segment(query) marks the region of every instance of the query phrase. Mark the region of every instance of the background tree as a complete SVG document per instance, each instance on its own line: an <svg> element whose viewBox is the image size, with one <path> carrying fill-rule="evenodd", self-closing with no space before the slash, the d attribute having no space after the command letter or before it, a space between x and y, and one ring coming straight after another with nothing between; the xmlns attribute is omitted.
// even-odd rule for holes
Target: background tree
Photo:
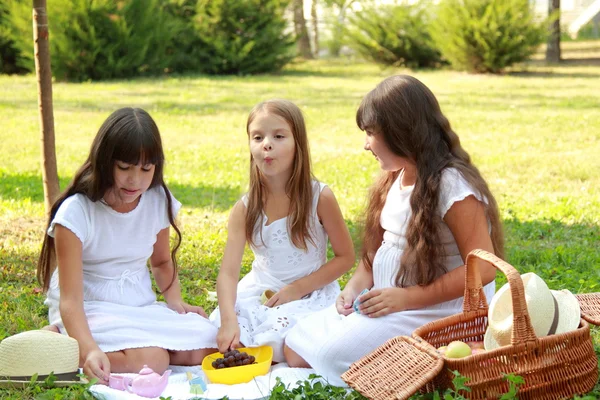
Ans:
<svg viewBox="0 0 600 400"><path fill-rule="evenodd" d="M296 36L296 40L298 51L300 56L306 59L312 59L313 57L311 50L310 41L304 15L304 0L293 0L292 5L293 9L294 23L294 27Z"/></svg>
<svg viewBox="0 0 600 400"><path fill-rule="evenodd" d="M548 0L549 26L549 33L546 52L546 61L552 63L557 63L561 61L560 38L560 0Z"/></svg>
<svg viewBox="0 0 600 400"><path fill-rule="evenodd" d="M50 59L48 22L46 4L46 0L33 0L33 31L35 67L38 85L38 103L39 107L42 149L42 171L45 205L46 212L50 211L51 206L60 192L57 170L55 146L52 94L52 79Z"/></svg>
<svg viewBox="0 0 600 400"><path fill-rule="evenodd" d="M314 47L314 56L318 58L320 50L319 41L318 17L317 10L317 0L312 0L311 7L311 18L313 27L314 41L313 39Z"/></svg>
<svg viewBox="0 0 600 400"><path fill-rule="evenodd" d="M340 51L343 44L344 28L348 12L353 4L358 2L356 0L324 0L325 5L333 12L335 20L333 24L332 33L332 38L329 44L329 51L332 56L337 57L340 55Z"/></svg>

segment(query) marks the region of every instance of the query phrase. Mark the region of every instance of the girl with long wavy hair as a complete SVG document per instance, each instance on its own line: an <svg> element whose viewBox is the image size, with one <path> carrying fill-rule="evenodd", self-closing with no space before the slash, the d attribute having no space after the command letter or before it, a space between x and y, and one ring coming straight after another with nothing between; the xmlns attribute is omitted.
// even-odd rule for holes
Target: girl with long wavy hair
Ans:
<svg viewBox="0 0 600 400"><path fill-rule="evenodd" d="M503 258L503 235L497 204L485 181L460 143L432 92L416 78L399 74L386 79L364 97L356 115L357 126L366 133L364 149L374 155L383 173L371 189L367 208L361 261L356 271L338 298L335 306L302 320L287 336L284 350L289 366L312 367L332 384L345 385L340 376L351 364L369 353L392 337L411 334L414 329L428 322L461 312L465 283L465 258L473 249L484 249ZM489 302L495 291L495 268L489 265L483 265L480 269L485 294Z"/></svg>
<svg viewBox="0 0 600 400"><path fill-rule="evenodd" d="M85 375L107 385L110 372L138 373L145 364L161 374L169 365L199 365L206 354L216 351L216 328L210 323L201 307L190 305L183 301L177 272L176 253L182 237L174 219L181 205L171 194L163 180L164 156L159 129L149 114L139 108L122 108L112 113L102 125L94 139L87 159L77 172L73 180L52 206L38 266L38 278L47 294L50 325L46 328L75 338L79 344L81 366ZM166 302L158 302L152 286L148 262L156 283ZM178 236L174 246L170 249L170 226Z"/></svg>
<svg viewBox="0 0 600 400"><path fill-rule="evenodd" d="M354 265L354 253L352 241L336 199L330 188L314 178L311 171L308 139L302 111L289 100L274 99L256 105L249 114L247 128L250 152L250 180L248 193L234 205L229 217L227 242L217 281L218 307L209 318L220 326L217 341L219 350L223 352L242 346L271 345L274 351L273 361L283 362L283 340L288 331L300 318L333 305L340 291L337 279ZM251 271L238 282L243 254L246 242L255 255ZM327 261L327 245L328 237L334 254L333 258ZM266 302L260 298L266 290L273 294Z"/></svg>

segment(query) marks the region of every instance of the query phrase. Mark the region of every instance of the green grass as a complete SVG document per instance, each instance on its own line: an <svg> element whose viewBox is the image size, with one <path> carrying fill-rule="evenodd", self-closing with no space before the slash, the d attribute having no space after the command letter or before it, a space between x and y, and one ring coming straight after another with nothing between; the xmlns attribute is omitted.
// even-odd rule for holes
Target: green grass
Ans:
<svg viewBox="0 0 600 400"><path fill-rule="evenodd" d="M53 90L58 170L63 189L87 155L91 141L102 121L118 107L139 106L150 112L161 130L167 158L166 179L171 189L184 206L179 216L184 238L179 257L185 299L211 310L217 305L207 300L205 290L213 290L226 236L227 211L247 188L248 151L245 130L246 115L256 102L273 97L289 98L301 107L307 119L315 175L333 188L355 240L359 242L357 227L368 188L379 169L372 157L362 150L365 135L356 128L353 116L362 97L386 76L404 71L341 60L298 63L275 75L240 77L183 76L81 84L55 82ZM574 292L600 291L600 274L600 64L581 58L600 55L600 42L572 42L563 54L571 59L562 66L547 66L537 60L499 76L470 75L451 71L420 71L412 73L432 89L456 132L489 183L500 204L507 240L507 260L522 272L533 271L546 279L552 289L567 288ZM36 77L0 77L0 243L0 338L45 325L47 310L35 279L35 266L45 225L40 167L40 141ZM0 398L27 398L22 392L0 391ZM243 270L248 270L253 256L247 250ZM506 281L499 275L497 287Z"/></svg>

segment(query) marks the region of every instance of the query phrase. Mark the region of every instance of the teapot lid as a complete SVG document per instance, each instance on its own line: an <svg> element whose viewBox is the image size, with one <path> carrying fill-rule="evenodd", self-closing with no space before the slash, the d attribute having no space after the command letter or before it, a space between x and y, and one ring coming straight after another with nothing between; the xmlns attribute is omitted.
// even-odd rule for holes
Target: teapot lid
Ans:
<svg viewBox="0 0 600 400"><path fill-rule="evenodd" d="M151 368L146 365L145 364L141 370L140 369L139 375L146 375L153 374L154 372Z"/></svg>

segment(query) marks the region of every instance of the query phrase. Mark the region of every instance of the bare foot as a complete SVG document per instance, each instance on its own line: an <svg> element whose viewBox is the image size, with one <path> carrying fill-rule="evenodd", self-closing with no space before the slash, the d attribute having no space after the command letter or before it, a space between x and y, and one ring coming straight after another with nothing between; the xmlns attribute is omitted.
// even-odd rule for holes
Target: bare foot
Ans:
<svg viewBox="0 0 600 400"><path fill-rule="evenodd" d="M61 333L60 332L57 326L53 325L47 325L42 328L41 329L41 330L45 330L57 333Z"/></svg>

